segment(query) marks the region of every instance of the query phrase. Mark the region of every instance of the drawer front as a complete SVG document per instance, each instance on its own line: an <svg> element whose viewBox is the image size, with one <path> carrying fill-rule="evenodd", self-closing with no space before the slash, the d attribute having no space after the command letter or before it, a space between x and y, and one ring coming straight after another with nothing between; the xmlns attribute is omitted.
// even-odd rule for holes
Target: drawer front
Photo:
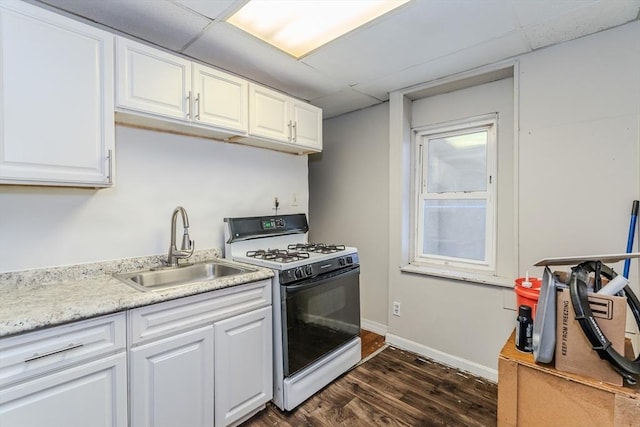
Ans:
<svg viewBox="0 0 640 427"><path fill-rule="evenodd" d="M133 345L174 333L178 331L212 323L219 320L272 304L271 303L271 280L264 280L259 282L227 288L199 295L188 297L131 310L130 315L130 344Z"/></svg>
<svg viewBox="0 0 640 427"><path fill-rule="evenodd" d="M32 379L0 390L0 426L8 427L127 427L127 374L126 353L120 353Z"/></svg>
<svg viewBox="0 0 640 427"><path fill-rule="evenodd" d="M104 355L123 351L126 347L126 317L124 312L85 321L81 321L66 325L7 338L0 340L0 388L18 381L68 366Z"/></svg>

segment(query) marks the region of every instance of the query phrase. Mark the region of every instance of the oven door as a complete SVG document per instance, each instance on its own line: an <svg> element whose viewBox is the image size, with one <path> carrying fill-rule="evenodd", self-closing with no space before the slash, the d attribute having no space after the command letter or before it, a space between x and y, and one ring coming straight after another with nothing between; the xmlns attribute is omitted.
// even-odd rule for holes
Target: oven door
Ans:
<svg viewBox="0 0 640 427"><path fill-rule="evenodd" d="M293 284L281 286L281 304L283 324L283 347L284 377L291 375L338 348L358 335L360 331L359 266L348 269L344 269Z"/></svg>

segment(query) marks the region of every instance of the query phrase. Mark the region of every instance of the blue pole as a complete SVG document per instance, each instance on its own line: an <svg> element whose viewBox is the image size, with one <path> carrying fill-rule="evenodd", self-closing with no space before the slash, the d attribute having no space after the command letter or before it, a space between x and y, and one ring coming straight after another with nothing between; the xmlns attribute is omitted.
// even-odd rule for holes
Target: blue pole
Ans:
<svg viewBox="0 0 640 427"><path fill-rule="evenodd" d="M631 253L633 250L633 244L638 214L639 206L639 201L634 199L632 207L630 226L629 231L626 250L627 253ZM624 263L623 276L628 279L629 277L630 259L626 259Z"/></svg>

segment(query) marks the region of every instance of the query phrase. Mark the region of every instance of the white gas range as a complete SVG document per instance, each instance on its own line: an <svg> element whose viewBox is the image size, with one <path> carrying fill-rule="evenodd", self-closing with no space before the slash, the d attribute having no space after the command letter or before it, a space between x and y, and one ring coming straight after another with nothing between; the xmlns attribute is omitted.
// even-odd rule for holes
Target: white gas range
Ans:
<svg viewBox="0 0 640 427"><path fill-rule="evenodd" d="M225 258L273 269L275 273L272 285L273 300L274 364L274 403L283 410L291 410L357 363L361 359L359 287L359 256L356 248L330 244L311 244L307 242L308 223L304 214L261 217L225 218Z"/></svg>

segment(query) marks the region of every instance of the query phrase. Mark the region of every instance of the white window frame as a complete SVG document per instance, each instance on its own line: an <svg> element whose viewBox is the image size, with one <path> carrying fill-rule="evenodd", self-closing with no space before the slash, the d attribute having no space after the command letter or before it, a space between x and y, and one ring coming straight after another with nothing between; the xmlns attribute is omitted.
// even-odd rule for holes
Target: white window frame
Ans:
<svg viewBox="0 0 640 427"><path fill-rule="evenodd" d="M496 274L497 210L497 139L498 113L489 114L421 127L412 129L412 142L414 149L414 178L412 195L413 207L413 219L412 248L410 264L419 267L430 267L443 271L465 271L476 272L480 274ZM485 260L481 261L437 255L422 255L424 228L424 206L425 200L465 199L469 200L480 199L487 200L486 209L485 240ZM425 144L431 139L477 132L482 130L487 130L486 191L478 192L463 192L427 193L427 148Z"/></svg>

